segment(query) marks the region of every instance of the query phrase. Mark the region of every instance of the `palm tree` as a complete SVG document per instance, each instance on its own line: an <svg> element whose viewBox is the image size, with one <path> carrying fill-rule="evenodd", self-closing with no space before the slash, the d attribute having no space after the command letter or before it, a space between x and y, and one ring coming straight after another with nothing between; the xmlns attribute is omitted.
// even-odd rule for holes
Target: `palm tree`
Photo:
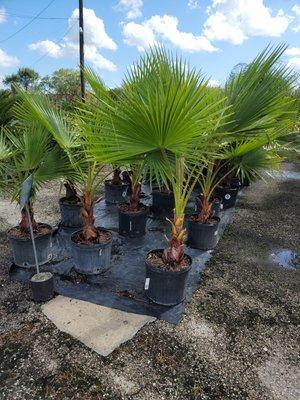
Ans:
<svg viewBox="0 0 300 400"><path fill-rule="evenodd" d="M226 166L225 171L232 170L226 177L228 182L233 174L238 175L242 180L251 178L258 175L263 167L267 167L268 161L270 167L274 167L274 162L280 160L274 153L272 157L270 148L274 145L276 140L285 136L293 131L297 114L297 104L292 95L297 77L291 69L282 64L280 60L287 47L279 44L276 48L268 47L261 52L249 65L235 74L231 74L225 85L224 92L227 104L233 112L227 118L226 124L220 129L224 129L229 133L223 147L224 152L222 158L230 161ZM265 158L262 164L262 157Z"/></svg>
<svg viewBox="0 0 300 400"><path fill-rule="evenodd" d="M30 125L20 127L15 126L10 130L2 128L0 144L0 162L2 162L1 178L5 180L5 190L11 194L12 200L20 204L20 197L23 185L26 180L32 179L32 187L28 204L32 221L34 231L38 231L38 225L35 220L34 215L34 204L38 190L47 182L74 175L67 157L58 145L53 145L52 137L44 128L32 122ZM20 229L25 233L29 233L29 222L27 213L23 207L21 213Z"/></svg>
<svg viewBox="0 0 300 400"><path fill-rule="evenodd" d="M75 186L78 191L82 206L81 212L84 223L82 235L84 243L90 243L97 242L99 238L99 231L95 228L94 207L96 200L96 190L104 181L107 175L103 173L105 165L100 162L91 160L88 153L83 133L85 116L84 114L87 110L78 110L76 114L71 115L56 105L49 99L44 96L37 94L29 94L20 91L23 102L17 109L17 115L21 121L27 121L35 120L50 133L52 138L68 160L73 172L72 177L67 188L72 193ZM88 108L88 100L85 107Z"/></svg>
<svg viewBox="0 0 300 400"><path fill-rule="evenodd" d="M128 72L124 82L122 94L117 102L108 104L102 96L102 86L93 75L87 74L87 80L98 96L103 106L93 110L86 118L85 123L88 128L84 130L89 153L95 160L110 163L140 163L142 170L158 183L173 188L175 203L174 218L171 222L172 232L163 255L164 262L176 268L183 261L185 232L184 225L184 210L201 170L198 166L201 160L205 160L216 149L218 141L214 139L223 136L216 129L221 123L226 107L219 106L224 99L216 98L207 86L208 81L197 72L189 67L181 58L173 56L162 48L154 48L147 53ZM98 132L97 120L101 121L101 136Z"/></svg>

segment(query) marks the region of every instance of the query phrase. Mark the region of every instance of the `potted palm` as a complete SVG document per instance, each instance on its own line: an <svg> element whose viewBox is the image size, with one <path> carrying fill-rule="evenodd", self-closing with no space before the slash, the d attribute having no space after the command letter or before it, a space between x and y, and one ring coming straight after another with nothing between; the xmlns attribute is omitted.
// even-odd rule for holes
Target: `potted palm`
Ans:
<svg viewBox="0 0 300 400"><path fill-rule="evenodd" d="M81 208L82 206L81 202L80 197L77 192L74 182L68 181L64 181L65 192L65 196L59 199L59 203L61 218L60 225L65 228L70 228L72 229L77 228L81 228L83 225L83 221L81 213Z"/></svg>
<svg viewBox="0 0 300 400"><path fill-rule="evenodd" d="M189 218L187 232L187 242L190 247L196 248L202 250L206 250L213 249L216 245L218 241L218 231L220 219L219 216L222 204L219 198L215 197L215 190L221 180L218 177L220 171L218 167L218 163L212 160L208 165L204 165L198 181L201 189L201 193L196 199L196 213Z"/></svg>
<svg viewBox="0 0 300 400"><path fill-rule="evenodd" d="M224 88L224 94L226 98L226 104L231 108L231 115L226 118L226 124L219 128L229 133L223 143L221 159L226 162L225 177L216 190L216 195L222 197L224 208L235 205L237 190L232 183L232 178L236 177L243 183L247 184L253 179L257 177L256 171L261 171L268 159L272 165L273 158L267 150L273 147L278 138L283 137L292 131L295 124L294 120L297 113L297 103L293 98L294 89L297 77L291 69L280 63L280 59L288 46L279 45L274 48L268 47L261 52L247 67L234 74L230 74Z"/></svg>
<svg viewBox="0 0 300 400"><path fill-rule="evenodd" d="M93 90L95 97L103 106L93 107L93 112L86 112L85 117L86 126L85 133L85 138L86 142L89 147L88 151L92 157L97 153L95 159L105 161L103 162L112 163L115 167L123 165L127 165L127 169L123 175L123 180L128 184L128 201L124 202L119 205L119 234L128 237L135 238L144 236L146 231L146 225L148 209L141 201L140 197L141 191L141 184L146 168L143 156L134 157L127 151L130 146L129 140L123 152L120 151L120 143L115 143L116 137L114 133L115 128L112 122L112 115L116 112L120 111L130 93L135 90L133 82L124 82L123 89L120 93L117 98L112 98L105 89L101 78L91 70L87 69L85 73L86 78L90 86ZM94 121L100 121L102 134L104 135L99 135L97 129L97 122ZM107 138L107 128L112 132ZM96 146L91 145L91 137Z"/></svg>
<svg viewBox="0 0 300 400"><path fill-rule="evenodd" d="M185 297L186 281L193 261L185 252L184 242L186 233L184 226L184 210L200 173L197 163L207 156L216 143L214 136L220 137L221 133L216 133L215 127L219 125L225 110L220 106L221 98L215 98L207 86L207 81L179 58L175 58L162 48L156 48L149 51L128 73L124 83L122 100L108 108L98 109L104 120L102 136L88 135L90 154L96 161L105 158L103 143L113 150L113 156L121 160L142 160L145 174L150 180L169 187L174 192L174 216L169 222L171 226L171 234L164 249L153 249L146 257L146 294L153 301L160 304L171 305L181 302ZM113 162L111 154L106 153L106 162Z"/></svg>
<svg viewBox="0 0 300 400"><path fill-rule="evenodd" d="M118 204L123 202L125 201L128 194L129 183L123 180L121 168L117 166L116 165L113 169L113 174L112 179L109 179L105 181L105 200L107 204Z"/></svg>
<svg viewBox="0 0 300 400"><path fill-rule="evenodd" d="M146 231L146 226L148 209L140 200L141 188L141 184L143 173L144 164L141 160L141 162L131 163L131 173L129 176L131 183L131 190L128 201L120 204L119 207L119 234L125 236L133 238L141 237L145 235Z"/></svg>
<svg viewBox="0 0 300 400"><path fill-rule="evenodd" d="M85 120L91 109L97 108L97 104L94 98L92 104L87 101L77 113L72 119L63 110L59 109L48 99L39 95L30 95L22 93L23 102L18 109L18 114L21 119L25 120L29 120L33 118L42 126L48 129L56 143L63 152L67 158L75 176L73 180L76 184L76 188L81 204L81 214L83 222L83 227L75 232L71 235L71 251L75 266L75 270L81 273L89 275L99 274L109 268L112 243L112 235L106 228L95 226L94 207L97 201L96 192L97 188L104 183L106 178L105 167L101 162L90 161L87 152L84 138L86 129L97 129L97 135L99 135L99 122L95 118L93 128L87 126Z"/></svg>
<svg viewBox="0 0 300 400"><path fill-rule="evenodd" d="M31 222L36 244L37 259L40 265L47 263L51 257L51 245L52 227L45 223L40 223L36 221L34 214L34 205L38 190L47 182L62 178L68 176L72 176L72 171L67 157L58 145L53 145L52 137L46 129L34 123L16 127L15 125L10 131L6 130L5 133L10 150L10 156L9 160L10 166L6 178L6 190L10 192L13 200L20 205L20 197L23 184L28 179L32 179L32 184L28 200L28 210L26 211L25 207L21 207L21 219L18 225L8 230L7 234L11 244L13 253L14 261L18 266L29 268L35 266L35 262L30 234L30 224Z"/></svg>

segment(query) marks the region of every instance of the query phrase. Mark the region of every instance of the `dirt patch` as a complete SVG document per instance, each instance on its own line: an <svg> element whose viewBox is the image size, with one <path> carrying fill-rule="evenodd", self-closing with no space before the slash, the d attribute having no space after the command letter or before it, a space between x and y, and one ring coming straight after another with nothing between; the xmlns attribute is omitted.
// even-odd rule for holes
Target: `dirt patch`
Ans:
<svg viewBox="0 0 300 400"><path fill-rule="evenodd" d="M185 255L180 263L171 265L172 264L166 264L164 260L163 259L163 252L161 251L152 251L154 252L150 252L146 260L148 264L154 267L157 267L163 270L168 271L179 271L187 269L191 264L191 261L189 257Z"/></svg>
<svg viewBox="0 0 300 400"><path fill-rule="evenodd" d="M0 232L1 267L0 272L0 351L1 400L47 399L64 400L72 399L184 400L293 400L299 397L298 367L299 363L299 270L283 268L270 262L268 257L273 252L284 248L299 253L299 229L296 224L300 201L300 183L294 180L283 181L279 176L275 181L257 182L247 189L208 266L199 280L200 287L187 306L182 322L177 326L158 321L142 329L131 341L124 344L107 358L103 358L66 334L61 333L43 316L39 305L32 303L28 286L8 282L8 268L10 264L10 252L4 232ZM41 192L41 202L36 211L39 220L47 222L58 220L57 205L58 195L53 196L53 187ZM2 214L3 223L0 227L3 231L17 222L9 220L11 213ZM47 206L47 210L42 209L43 204Z"/></svg>
<svg viewBox="0 0 300 400"><path fill-rule="evenodd" d="M72 236L72 240L76 243L78 244L82 244L87 246L91 246L97 244L105 244L109 242L112 238L112 236L110 232L103 230L97 229L97 236L95 239L88 241L85 239L82 232L76 234Z"/></svg>
<svg viewBox="0 0 300 400"><path fill-rule="evenodd" d="M31 237L30 232L26 232L18 226L9 229L8 234L10 237L24 239L30 239ZM38 237L50 234L52 232L52 228L46 224L38 223L36 229L34 229L34 237Z"/></svg>

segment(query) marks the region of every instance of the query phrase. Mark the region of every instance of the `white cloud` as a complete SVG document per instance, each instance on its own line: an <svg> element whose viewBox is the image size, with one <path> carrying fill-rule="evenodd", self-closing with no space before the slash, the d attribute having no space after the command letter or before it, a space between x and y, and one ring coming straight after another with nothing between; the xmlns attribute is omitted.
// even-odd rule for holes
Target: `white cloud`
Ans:
<svg viewBox="0 0 300 400"><path fill-rule="evenodd" d="M38 51L39 52L43 54L48 54L50 57L57 58L62 56L62 51L61 47L57 44L50 40L44 40L34 43L30 44L28 47L32 50Z"/></svg>
<svg viewBox="0 0 300 400"><path fill-rule="evenodd" d="M292 7L292 11L296 14L297 18L297 25L292 28L293 31L296 32L300 32L300 4L296 4Z"/></svg>
<svg viewBox="0 0 300 400"><path fill-rule="evenodd" d="M212 52L217 50L205 36L197 36L192 33L180 31L178 28L179 21L176 17L168 15L161 16L156 15L140 24L132 23L124 24L123 28L124 42L130 45L136 46L141 51L157 42L160 39L165 40L182 50L192 52L205 51Z"/></svg>
<svg viewBox="0 0 300 400"><path fill-rule="evenodd" d="M212 0L212 5L207 8L208 17L204 24L204 35L210 40L221 40L228 41L234 44L241 44L251 36L265 36L278 37L286 30L292 18L284 13L283 10L279 10L276 15L272 15L272 10L265 5L263 0Z"/></svg>
<svg viewBox="0 0 300 400"><path fill-rule="evenodd" d="M286 55L291 56L300 56L300 48L298 47L299 48L295 47L294 47L287 49L285 52Z"/></svg>
<svg viewBox="0 0 300 400"><path fill-rule="evenodd" d="M6 12L4 7L0 7L0 24L5 22L6 20Z"/></svg>
<svg viewBox="0 0 300 400"><path fill-rule="evenodd" d="M188 0L188 7L191 9L196 9L200 8L199 1L200 0Z"/></svg>
<svg viewBox="0 0 300 400"><path fill-rule="evenodd" d="M126 12L126 18L129 19L134 19L139 17L142 16L141 7L142 9L143 4L143 0L120 0L115 8Z"/></svg>
<svg viewBox="0 0 300 400"><path fill-rule="evenodd" d="M214 79L210 79L208 83L208 86L212 87L216 87L220 86L220 82L219 81Z"/></svg>
<svg viewBox="0 0 300 400"><path fill-rule="evenodd" d="M289 60L287 65L290 67L294 68L296 70L300 71L300 57L293 57L290 59Z"/></svg>
<svg viewBox="0 0 300 400"><path fill-rule="evenodd" d="M16 56L11 56L7 54L4 50L0 49L0 68L5 68L14 67L18 65L19 65L20 61L19 60Z"/></svg>
<svg viewBox="0 0 300 400"><path fill-rule="evenodd" d="M94 67L111 71L116 71L116 65L112 62L101 55L99 51L100 49L117 50L117 45L110 36L106 33L104 23L102 19L97 17L93 9L84 8L83 15L84 13L85 51L85 57L88 62L92 63ZM29 44L29 49L38 51L42 54L46 54L54 58L62 57L67 58L73 58L78 57L79 48L78 27L77 19L79 14L78 9L75 9L68 21L69 31L63 39L61 44L57 44L50 40L45 40Z"/></svg>
<svg viewBox="0 0 300 400"><path fill-rule="evenodd" d="M124 42L129 45L137 47L139 51L143 51L144 49L154 45L155 43L155 36L153 31L148 27L142 24L138 24L133 22L131 22L124 25L123 28Z"/></svg>

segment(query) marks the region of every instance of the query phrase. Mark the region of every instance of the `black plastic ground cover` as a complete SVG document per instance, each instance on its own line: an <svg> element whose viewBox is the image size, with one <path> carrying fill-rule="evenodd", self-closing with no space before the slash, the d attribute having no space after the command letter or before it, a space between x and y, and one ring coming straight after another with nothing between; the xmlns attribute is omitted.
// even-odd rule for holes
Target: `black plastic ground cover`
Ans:
<svg viewBox="0 0 300 400"><path fill-rule="evenodd" d="M147 299L144 292L145 272L145 257L148 252L154 249L163 247L165 243L165 235L169 233L170 227L167 222L149 217L147 221L147 232L145 238L131 239L118 236L118 210L116 205L106 205L104 200L95 206L96 224L112 231L113 235L113 243L111 263L111 268L100 276L88 277L76 273L73 268L73 263L70 257L70 235L74 230L58 227L53 239L53 258L51 262L41 267L41 271L49 271L54 274L55 282L55 292L61 295L86 301L100 305L134 313L149 315L174 324L179 322L186 303L198 287L202 269L211 256L212 251L202 251L186 247L186 253L192 257L193 262L187 285L186 300L181 304L170 307L156 305ZM12 265L10 272L11 279L23 282L28 282L34 273L34 269L25 269ZM232 208L221 213L220 219L219 234L221 236L233 212ZM194 200L192 200L189 207L189 212L194 214ZM150 205L150 196L146 195L143 200L145 204Z"/></svg>

